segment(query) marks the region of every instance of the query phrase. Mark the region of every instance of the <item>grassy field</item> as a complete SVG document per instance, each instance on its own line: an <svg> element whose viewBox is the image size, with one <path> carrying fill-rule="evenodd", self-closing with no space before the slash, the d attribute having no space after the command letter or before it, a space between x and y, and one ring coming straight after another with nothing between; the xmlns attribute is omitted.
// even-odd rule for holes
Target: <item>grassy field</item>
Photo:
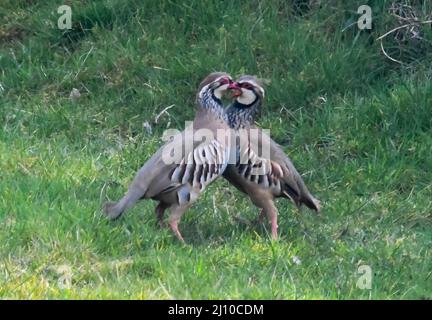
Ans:
<svg viewBox="0 0 432 320"><path fill-rule="evenodd" d="M387 53L402 63L392 62L383 53L376 38L399 25L388 11L391 1L196 1L182 1L146 0L72 1L72 30L57 29L57 6L71 1L2 0L0 8L0 298L65 299L109 298L168 299L174 298L285 299L432 299L432 37L430 25L419 26L422 39L398 41L392 33L382 41ZM235 216L253 220L259 211L222 178L212 185L185 216L180 226L188 245L183 247L169 231L157 228L151 201L142 202L117 222L108 221L99 210L104 201L121 197L137 170L161 144L161 135L166 128L184 128L184 121L193 119L195 91L200 80L211 71L228 71L234 76L254 73L267 80L266 101L258 124L271 130L272 137L284 147L311 190L324 204L321 217L306 209L299 212L286 200L278 201L281 240L270 242L268 226L241 224ZM357 6L369 3L374 18L372 31L357 29ZM371 289L358 288L359 266L370 266L372 273ZM418 16L432 12L430 4L416 0ZM73 87L82 93L76 104L68 98ZM173 106L155 122L155 118L165 107ZM152 133L143 126L146 121L152 126Z"/></svg>

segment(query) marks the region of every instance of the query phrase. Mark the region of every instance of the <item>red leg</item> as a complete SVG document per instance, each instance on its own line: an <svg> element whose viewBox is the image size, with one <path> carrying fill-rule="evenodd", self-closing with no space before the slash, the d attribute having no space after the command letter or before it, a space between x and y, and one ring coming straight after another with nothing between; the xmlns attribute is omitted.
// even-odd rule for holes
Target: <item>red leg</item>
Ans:
<svg viewBox="0 0 432 320"><path fill-rule="evenodd" d="M171 208L171 214L169 217L169 224L171 228L171 229L178 239L184 244L185 244L184 238L182 236L178 228L178 224L180 221L182 216L187 209L189 207L182 207L177 205L173 205Z"/></svg>
<svg viewBox="0 0 432 320"><path fill-rule="evenodd" d="M263 209L263 210L266 214L271 224L271 231L273 241L278 239L278 226L277 221L278 211L273 202L274 201L270 201Z"/></svg>

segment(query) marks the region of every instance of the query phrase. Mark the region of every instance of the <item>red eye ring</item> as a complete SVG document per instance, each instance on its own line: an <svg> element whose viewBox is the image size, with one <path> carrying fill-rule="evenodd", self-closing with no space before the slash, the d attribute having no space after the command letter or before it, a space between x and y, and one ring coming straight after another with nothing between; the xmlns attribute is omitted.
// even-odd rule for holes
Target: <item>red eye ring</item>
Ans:
<svg viewBox="0 0 432 320"><path fill-rule="evenodd" d="M242 83L239 85L243 88L248 89L252 89L253 87L250 83L246 82Z"/></svg>

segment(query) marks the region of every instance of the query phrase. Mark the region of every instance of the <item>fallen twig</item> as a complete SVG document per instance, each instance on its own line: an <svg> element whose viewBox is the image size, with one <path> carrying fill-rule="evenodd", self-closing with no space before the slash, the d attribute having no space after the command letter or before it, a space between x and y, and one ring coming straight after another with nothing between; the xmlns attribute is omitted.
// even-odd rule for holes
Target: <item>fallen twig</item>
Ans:
<svg viewBox="0 0 432 320"><path fill-rule="evenodd" d="M176 105L174 104L171 105L165 108L155 117L154 122L156 124L157 124L160 117L165 113L169 115L170 115L167 111Z"/></svg>

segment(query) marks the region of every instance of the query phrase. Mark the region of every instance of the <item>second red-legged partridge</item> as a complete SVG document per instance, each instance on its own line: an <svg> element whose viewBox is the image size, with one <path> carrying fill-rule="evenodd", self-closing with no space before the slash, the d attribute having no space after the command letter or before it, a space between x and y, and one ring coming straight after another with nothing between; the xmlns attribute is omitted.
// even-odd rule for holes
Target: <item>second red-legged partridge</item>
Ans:
<svg viewBox="0 0 432 320"><path fill-rule="evenodd" d="M261 148L269 148L270 159L257 158L253 153L247 153L249 145L242 145L236 164L229 164L222 176L241 191L247 194L253 203L262 210L260 216L266 215L271 223L272 239L278 239L278 228L277 221L278 211L274 203L274 199L280 197L288 198L298 206L305 205L313 210L320 211L320 205L318 200L314 198L307 188L302 178L290 160L281 147L255 125L254 121L258 114L264 97L264 89L260 81L255 76L243 76L236 82L240 89L233 104L226 109L226 119L231 128L236 130L247 129L254 129L259 130ZM265 165L268 169L265 174L254 173L253 169ZM240 156L245 154L248 158L240 163Z"/></svg>

